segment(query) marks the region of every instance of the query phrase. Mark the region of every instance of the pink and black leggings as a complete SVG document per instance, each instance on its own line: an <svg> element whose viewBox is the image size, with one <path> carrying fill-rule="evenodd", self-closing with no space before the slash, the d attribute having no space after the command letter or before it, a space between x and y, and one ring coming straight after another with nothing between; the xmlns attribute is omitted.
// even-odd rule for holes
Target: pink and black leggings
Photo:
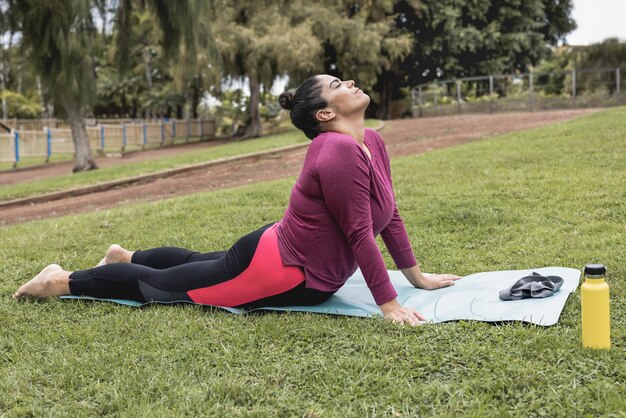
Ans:
<svg viewBox="0 0 626 418"><path fill-rule="evenodd" d="M284 266L280 258L275 230L277 223L272 223L242 237L227 251L201 253L174 247L164 247L135 252L130 263L116 263L74 272L70 276L69 288L72 295L85 295L101 298L128 299L142 302L155 301L165 302L184 301L201 304L251 309L259 307L301 305L315 305L323 302L335 293L306 288L303 268L296 266Z"/></svg>

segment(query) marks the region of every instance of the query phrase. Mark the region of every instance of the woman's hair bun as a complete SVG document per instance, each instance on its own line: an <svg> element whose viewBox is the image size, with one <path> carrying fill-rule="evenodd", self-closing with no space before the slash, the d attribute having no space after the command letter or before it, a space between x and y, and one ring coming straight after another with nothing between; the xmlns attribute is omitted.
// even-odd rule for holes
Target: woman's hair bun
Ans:
<svg viewBox="0 0 626 418"><path fill-rule="evenodd" d="M291 110L293 107L293 93L288 91L284 91L286 92L281 93L278 99L281 107L287 110Z"/></svg>

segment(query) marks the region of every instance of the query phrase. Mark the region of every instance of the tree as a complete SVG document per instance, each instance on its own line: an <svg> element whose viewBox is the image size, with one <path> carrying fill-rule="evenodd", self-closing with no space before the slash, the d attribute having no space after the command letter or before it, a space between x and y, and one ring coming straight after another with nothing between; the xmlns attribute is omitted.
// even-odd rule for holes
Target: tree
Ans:
<svg viewBox="0 0 626 418"><path fill-rule="evenodd" d="M573 63L576 69L593 69L599 71L594 74L588 74L585 81L581 80L581 86L580 93L585 90L592 91L596 89L600 86L605 86L610 95L614 94L617 86L614 77L615 69L619 68L621 69L626 68L626 42L622 42L617 38L609 38L601 42L586 46L578 50Z"/></svg>
<svg viewBox="0 0 626 418"><path fill-rule="evenodd" d="M575 60L575 64L577 68L590 69L607 69L626 68L626 42L621 42L618 38L612 37L598 43L592 44L582 48L578 48Z"/></svg>
<svg viewBox="0 0 626 418"><path fill-rule="evenodd" d="M576 91L578 95L599 90L605 88L608 94L613 95L616 89L616 79L615 70L619 68L623 70L626 66L626 42L622 42L617 38L608 38L603 41L585 46L564 46L540 66L539 71L588 70L578 75L576 81ZM550 92L561 94L571 91L569 87L573 81L571 73L558 73L545 78L540 77L538 81L549 82L557 87ZM620 85L624 82L622 78Z"/></svg>
<svg viewBox="0 0 626 418"><path fill-rule="evenodd" d="M413 35L400 29L396 22L394 10L397 0L374 0L366 2L340 1L325 0L321 2L312 2L302 9L302 15L308 15L313 22L314 33L321 40L325 55L324 69L326 73L342 78L351 78L357 80L361 88L370 94L373 106L381 102L379 116L386 118L388 112L386 107L390 100L388 88L375 89L377 80L393 70L397 64L412 51L414 43ZM418 4L416 0L410 0L406 3L414 8Z"/></svg>
<svg viewBox="0 0 626 418"><path fill-rule="evenodd" d="M15 115L15 107L9 104L9 98L22 103L29 100L22 95L23 79L23 60L14 44L16 38L15 35L19 30L19 23L16 17L16 12L7 6L6 2L0 2L0 34L2 38L0 42L0 92L2 92L2 119L6 119L10 114ZM32 114L33 107L27 106L31 109L26 112L18 112L18 114ZM12 83L14 75L18 82ZM3 40L8 38L8 42L6 46ZM9 108L14 107L13 112Z"/></svg>
<svg viewBox="0 0 626 418"><path fill-rule="evenodd" d="M16 16L21 25L22 39L22 46L29 56L34 67L56 102L61 104L67 115L71 127L76 153L74 172L89 170L97 168L85 129L84 117L95 101L95 75L92 51L97 30L93 13L107 9L105 0L21 0L17 2L9 1L9 8ZM196 11L200 0L190 0L171 2L160 0L137 0L137 7L148 7L155 15L163 31L162 44L167 56L171 58L181 49L186 52L194 51ZM109 5L117 10L118 31L120 35L118 44L121 64L125 62L124 54L130 47L127 36L129 32L128 19L135 5L132 0L111 1Z"/></svg>
<svg viewBox="0 0 626 418"><path fill-rule="evenodd" d="M25 96L19 93L8 90L4 90L0 93L0 97L3 103L6 103L7 109L7 116L18 118L35 118L41 116L42 110L42 106L38 99L39 98Z"/></svg>
<svg viewBox="0 0 626 418"><path fill-rule="evenodd" d="M132 9L129 13L127 34L123 34L120 30L112 30L112 35L105 38L106 43L96 56L97 87L98 101L95 110L97 114L108 114L134 118L138 117L153 118L172 111L162 105L169 100L168 92L172 79L168 71L168 64L163 57L163 53L159 44L162 34L155 16L147 10ZM120 52L120 48L124 50L123 57ZM121 39L126 43L120 45Z"/></svg>
<svg viewBox="0 0 626 418"><path fill-rule="evenodd" d="M246 138L261 136L261 120L259 110L261 86L271 86L275 78L282 74L296 75L320 69L322 51L318 41L312 34L311 23L300 13L307 1L301 0L294 1L282 0L277 1L257 0L242 2L234 2L226 0L214 0L211 13L214 18L211 29L220 57L220 69L224 75L236 79L247 78L250 90L249 108L249 123L242 137Z"/></svg>
<svg viewBox="0 0 626 418"><path fill-rule="evenodd" d="M402 0L395 2L393 11L398 28L415 36L414 48L410 54L391 65L391 70L380 75L376 85L378 90L392 90L391 97L398 97L401 89L434 80L509 72L524 71L531 65L535 65L550 53L550 46L555 44L576 27L571 15L572 0L478 0L463 2L455 0L422 0L417 6L412 2Z"/></svg>
<svg viewBox="0 0 626 418"><path fill-rule="evenodd" d="M570 70L573 68L572 59L572 48L568 46L561 46L553 50L549 57L543 60L538 66L534 67L533 72L538 74L535 81L534 90L542 92L547 95L557 96L566 92L565 88L567 76L566 70Z"/></svg>

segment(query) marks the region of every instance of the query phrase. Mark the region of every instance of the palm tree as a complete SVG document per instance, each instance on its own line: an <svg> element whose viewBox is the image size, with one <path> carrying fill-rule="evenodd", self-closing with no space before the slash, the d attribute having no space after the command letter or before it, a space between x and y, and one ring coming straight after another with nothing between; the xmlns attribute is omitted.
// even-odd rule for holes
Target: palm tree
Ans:
<svg viewBox="0 0 626 418"><path fill-rule="evenodd" d="M86 132L84 117L95 101L95 76L92 49L98 31L96 15L104 10L116 10L117 48L121 69L127 63L126 58L131 47L129 19L134 7L147 8L155 15L163 34L161 42L167 58L174 58L181 50L192 58L195 45L195 28L196 16L202 0L45 0L10 0L4 4L18 16L22 35L22 43L43 83L58 104L62 105L69 121L76 153L74 172L90 170L97 168Z"/></svg>

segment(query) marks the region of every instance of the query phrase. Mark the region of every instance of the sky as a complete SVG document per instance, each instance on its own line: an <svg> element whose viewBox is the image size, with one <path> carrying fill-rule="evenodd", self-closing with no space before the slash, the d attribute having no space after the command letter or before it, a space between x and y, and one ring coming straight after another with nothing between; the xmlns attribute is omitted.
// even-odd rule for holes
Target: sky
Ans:
<svg viewBox="0 0 626 418"><path fill-rule="evenodd" d="M626 0L573 0L573 17L579 27L565 38L570 45L588 45L593 43L600 42L609 37L617 37L626 42Z"/></svg>

